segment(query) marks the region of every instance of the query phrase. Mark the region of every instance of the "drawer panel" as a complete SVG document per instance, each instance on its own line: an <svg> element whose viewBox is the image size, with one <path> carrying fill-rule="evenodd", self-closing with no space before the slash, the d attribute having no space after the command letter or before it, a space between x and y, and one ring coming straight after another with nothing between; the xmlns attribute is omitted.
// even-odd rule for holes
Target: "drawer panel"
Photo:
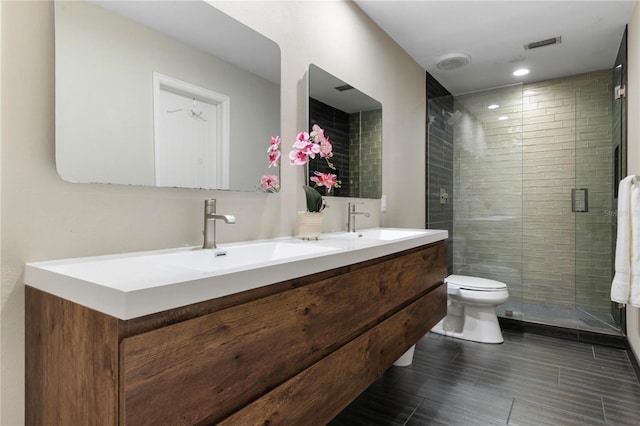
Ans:
<svg viewBox="0 0 640 426"><path fill-rule="evenodd" d="M446 245L437 244L416 252L361 269L193 319L124 339L121 344L121 418L125 424L180 424L211 423L221 420L294 376L377 324L443 280L446 274Z"/></svg>
<svg viewBox="0 0 640 426"><path fill-rule="evenodd" d="M418 300L314 365L225 420L220 424L229 426L242 425L325 425L371 384L399 357L433 327L446 313L446 288L444 284Z"/></svg>

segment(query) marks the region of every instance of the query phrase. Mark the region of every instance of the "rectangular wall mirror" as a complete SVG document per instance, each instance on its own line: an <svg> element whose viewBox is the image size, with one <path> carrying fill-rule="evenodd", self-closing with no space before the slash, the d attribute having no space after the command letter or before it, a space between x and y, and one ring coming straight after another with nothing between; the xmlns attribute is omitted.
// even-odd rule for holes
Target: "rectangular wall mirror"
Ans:
<svg viewBox="0 0 640 426"><path fill-rule="evenodd" d="M382 107L381 103L313 64L309 66L308 79L308 126L309 130L315 124L323 128L333 147L333 156L331 160L336 169L331 171L323 159L317 158L310 161L308 169L311 177L315 171L336 174L342 186L331 191L331 195L346 197L371 198L380 198L382 193ZM317 188L324 194L324 188ZM308 183L313 187L313 182Z"/></svg>
<svg viewBox="0 0 640 426"><path fill-rule="evenodd" d="M280 50L277 44L228 16L204 1L56 1L55 9L56 168L63 179L73 182L255 191L259 189L261 177L266 174L279 176L279 168L268 168L267 152L271 136L280 135Z"/></svg>

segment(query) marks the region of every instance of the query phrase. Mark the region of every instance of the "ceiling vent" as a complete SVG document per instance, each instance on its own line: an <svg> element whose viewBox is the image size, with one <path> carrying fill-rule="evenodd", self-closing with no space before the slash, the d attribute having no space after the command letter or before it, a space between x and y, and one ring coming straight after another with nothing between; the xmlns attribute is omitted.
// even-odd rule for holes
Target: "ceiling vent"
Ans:
<svg viewBox="0 0 640 426"><path fill-rule="evenodd" d="M456 69L466 65L471 62L471 58L469 55L461 53L451 53L440 56L436 63L437 68L441 70L447 70L445 71Z"/></svg>
<svg viewBox="0 0 640 426"><path fill-rule="evenodd" d="M551 45L560 44L563 38L559 37L554 37L556 38L552 38L534 42L527 44L523 45L525 50L529 50L538 48Z"/></svg>

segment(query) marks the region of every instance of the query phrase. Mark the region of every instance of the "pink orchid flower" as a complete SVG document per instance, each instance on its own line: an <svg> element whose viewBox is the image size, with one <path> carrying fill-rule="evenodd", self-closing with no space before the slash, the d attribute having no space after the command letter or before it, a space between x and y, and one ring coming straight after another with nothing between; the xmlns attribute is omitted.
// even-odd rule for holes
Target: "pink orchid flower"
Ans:
<svg viewBox="0 0 640 426"><path fill-rule="evenodd" d="M310 141L310 137L308 133L306 132L301 132L297 135L296 139L296 143L299 142L304 142L308 143ZM294 145L295 147L295 144Z"/></svg>
<svg viewBox="0 0 640 426"><path fill-rule="evenodd" d="M325 136L324 131L321 127L315 124L312 128L310 135L312 141L319 146L319 153L321 157L325 159L329 168L335 169L334 165L328 160L333 156L332 149L332 145L329 140L329 138Z"/></svg>
<svg viewBox="0 0 640 426"><path fill-rule="evenodd" d="M281 154L279 150L274 150L276 151L269 152L268 155L268 159L269 163L268 167L276 167L278 166L278 162L281 156Z"/></svg>
<svg viewBox="0 0 640 426"><path fill-rule="evenodd" d="M292 148L295 148L289 152L290 165L305 165L318 154L326 160L328 167L335 170L334 165L328 160L333 156L331 144L328 137L326 137L322 128L316 124L312 126L312 133L302 132L298 133ZM326 186L329 193L332 187L339 187L340 182L334 174L319 174L316 171L316 176L311 178L312 181L316 182L317 186Z"/></svg>
<svg viewBox="0 0 640 426"><path fill-rule="evenodd" d="M320 153L320 147L316 144L312 143L308 143L307 145L300 149L303 153L311 158L315 158L315 154Z"/></svg>
<svg viewBox="0 0 640 426"><path fill-rule="evenodd" d="M291 166L292 165L304 165L311 159L315 158L316 154L320 153L320 147L311 141L307 132L299 132L293 145L294 150L290 151L289 156Z"/></svg>
<svg viewBox="0 0 640 426"><path fill-rule="evenodd" d="M333 155L332 150L332 146L328 138L323 140L320 143L320 153L321 157L325 158L329 158Z"/></svg>
<svg viewBox="0 0 640 426"><path fill-rule="evenodd" d="M320 142L321 140L325 138L324 135L324 131L321 127L316 124L312 125L312 130L310 134L310 138L316 142Z"/></svg>
<svg viewBox="0 0 640 426"><path fill-rule="evenodd" d="M281 140L279 136L271 136L270 143L269 147L267 151L268 155L268 167L278 167L278 162L281 156L280 149L280 144Z"/></svg>
<svg viewBox="0 0 640 426"><path fill-rule="evenodd" d="M332 146L329 140L329 138L325 137L324 133L324 129L323 129L317 125L313 125L312 130L310 134L310 138L311 138L313 142L319 144L320 148L320 154L323 158L332 156Z"/></svg>
<svg viewBox="0 0 640 426"><path fill-rule="evenodd" d="M318 186L322 187L323 186L327 188L327 194L329 194L332 188L339 188L341 183L337 178L337 175L329 173L323 173L316 171L314 173L316 176L311 177L310 180L314 182Z"/></svg>
<svg viewBox="0 0 640 426"><path fill-rule="evenodd" d="M292 150L289 154L290 164L293 165L305 165L309 161L309 157L302 151L298 150Z"/></svg>
<svg viewBox="0 0 640 426"><path fill-rule="evenodd" d="M261 177L260 182L260 188L266 191L271 192L277 192L280 186L279 180L277 176L273 175L266 174Z"/></svg>
<svg viewBox="0 0 640 426"><path fill-rule="evenodd" d="M314 158L315 154L320 152L320 147L316 144L312 142L309 138L308 134L301 132L293 145L293 149L294 148L305 153L305 155L309 155L312 158Z"/></svg>

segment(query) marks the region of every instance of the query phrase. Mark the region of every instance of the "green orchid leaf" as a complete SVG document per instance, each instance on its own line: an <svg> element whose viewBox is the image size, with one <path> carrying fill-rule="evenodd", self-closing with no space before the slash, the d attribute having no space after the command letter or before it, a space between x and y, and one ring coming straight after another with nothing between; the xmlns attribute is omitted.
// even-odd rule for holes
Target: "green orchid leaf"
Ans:
<svg viewBox="0 0 640 426"><path fill-rule="evenodd" d="M323 204L322 199L322 195L318 191L311 187L306 184L303 188L305 192L306 197L307 209L310 212L320 212Z"/></svg>

